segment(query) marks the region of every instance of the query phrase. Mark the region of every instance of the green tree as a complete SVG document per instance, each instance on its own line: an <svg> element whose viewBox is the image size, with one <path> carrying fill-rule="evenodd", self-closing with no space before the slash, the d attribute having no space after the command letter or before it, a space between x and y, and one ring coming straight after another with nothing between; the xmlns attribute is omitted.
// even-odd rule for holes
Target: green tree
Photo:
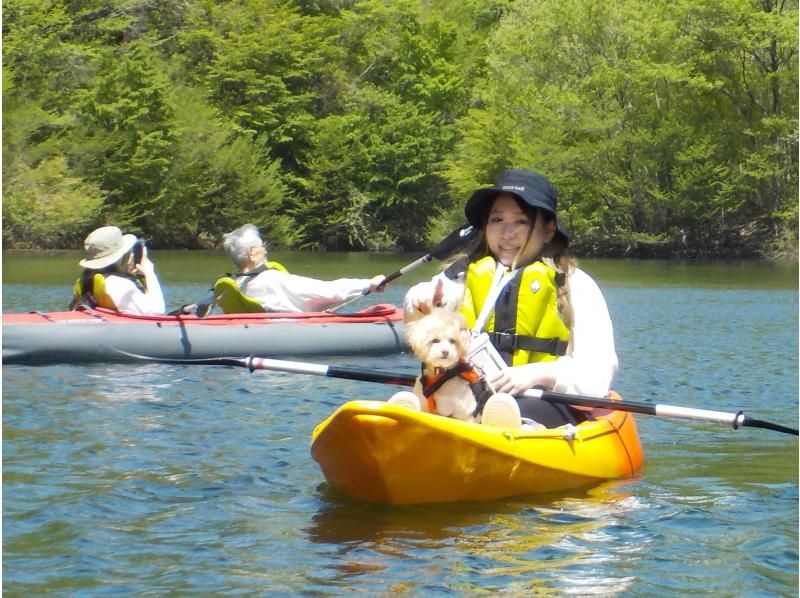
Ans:
<svg viewBox="0 0 800 598"><path fill-rule="evenodd" d="M762 217L775 226L796 227L797 183L797 95L796 42L789 33L795 29L796 7L747 0L643 3L633 0L610 5L596 0L538 1L526 0L516 3L490 37L489 81L480 96L481 107L471 110L461 123L462 139L446 174L454 187L465 190L491 180L501 169L513 165L535 167L550 175L562 191L564 213L578 239L609 244L610 239L668 240L682 229L699 246L732 242L737 231Z"/></svg>
<svg viewBox="0 0 800 598"><path fill-rule="evenodd" d="M164 179L159 206L160 219L149 232L169 245L192 247L219 243L223 234L249 221L260 227L273 246L292 246L296 241L296 230L285 209L292 203L288 188L283 181L279 161L266 162L262 157L265 150L254 146L250 140L232 130L228 121L219 118L214 108L204 103L201 91L188 87L177 87L170 94L170 102L182 109L175 111L174 125L176 140L173 149L175 156Z"/></svg>
<svg viewBox="0 0 800 598"><path fill-rule="evenodd" d="M319 37L316 21L301 15L281 2L269 0L256 0L240 7L229 5L209 13L209 18L219 16L223 24L222 30L216 39L214 59L207 69L205 80L210 90L210 99L232 121L236 131L252 138L258 138L260 146L269 148L268 155L281 160L284 168L292 172L302 172L301 160L297 156L308 147L314 128L315 83L321 66L320 47L327 42Z"/></svg>
<svg viewBox="0 0 800 598"><path fill-rule="evenodd" d="M217 3L200 0L79 0L8 0L4 5L3 35L4 83L4 243L75 244L80 228L111 221L163 245L204 246L246 219L258 223L278 246L378 249L426 245L463 221L463 199L508 166L531 166L549 174L561 191L561 209L580 250L614 252L637 244L664 245L684 235L696 253L753 255L761 251L797 253L798 190L797 4L773 0L619 0L463 0L257 0ZM61 229L46 222L59 214L73 223ZM73 213L62 206L77 201Z"/></svg>
<svg viewBox="0 0 800 598"><path fill-rule="evenodd" d="M625 170L629 159L625 133L629 97L625 82L625 67L630 43L625 30L630 16L622 5L589 0L567 0L563 2L518 2L491 34L488 60L489 80L484 88L476 90L482 107L471 110L462 122L463 137L446 174L454 187L464 194L477 187L491 182L503 169L513 166L531 167L546 173L562 191L561 213L575 233L586 235L608 235L630 227L631 203L629 173Z"/></svg>
<svg viewBox="0 0 800 598"><path fill-rule="evenodd" d="M677 50L693 76L704 81L686 103L678 104L674 109L700 138L710 140L708 150L699 152L696 158L685 162L677 173L679 195L696 199L691 205L681 207L683 212L702 202L712 204L701 221L710 239L729 228L757 224L761 232L775 236L786 227L797 233L797 78L797 4L774 1L730 0L722 3L677 3L669 7L670 15L683 33ZM703 186L709 183L692 175L699 169L707 170L711 164L716 193L702 193Z"/></svg>
<svg viewBox="0 0 800 598"><path fill-rule="evenodd" d="M364 85L352 98L353 104L343 116L330 116L321 122L315 144L318 156L308 163L310 174L296 213L307 247L339 249L348 247L382 249L394 246L417 246L425 238L427 223L420 215L435 212L443 203L445 187L436 170L443 146L449 142L449 129L438 124L432 115L421 111L413 104L403 102L390 93Z"/></svg>
<svg viewBox="0 0 800 598"><path fill-rule="evenodd" d="M66 110L65 94L75 84L69 75L83 72L80 46L63 41L71 20L58 4L50 7L13 1L4 4L3 84L3 247L45 247L78 244L83 238L86 230L97 223L102 205L102 192L92 181L83 178L72 171L62 152L59 138L71 128L74 120Z"/></svg>
<svg viewBox="0 0 800 598"><path fill-rule="evenodd" d="M454 123L467 96L465 83L453 54L458 37L453 27L434 17L420 23L416 2L363 2L341 12L335 24L339 42L325 50L338 69L330 69L326 79L330 93L323 92L328 113L321 116L310 152L305 157L307 172L299 192L301 200L296 213L308 246L334 248L366 248L415 247L425 243L430 223L419 218L420 214L436 215L449 206L446 186L441 176L442 159L454 142Z"/></svg>
<svg viewBox="0 0 800 598"><path fill-rule="evenodd" d="M156 227L160 217L161 187L172 160L171 150L175 135L171 127L172 111L166 100L167 81L159 74L158 61L144 44L128 45L124 51L113 52L101 60L95 85L81 94L79 104L81 127L73 145L74 158L80 170L95 179L107 193L106 201L113 218L126 227L132 227L145 231Z"/></svg>

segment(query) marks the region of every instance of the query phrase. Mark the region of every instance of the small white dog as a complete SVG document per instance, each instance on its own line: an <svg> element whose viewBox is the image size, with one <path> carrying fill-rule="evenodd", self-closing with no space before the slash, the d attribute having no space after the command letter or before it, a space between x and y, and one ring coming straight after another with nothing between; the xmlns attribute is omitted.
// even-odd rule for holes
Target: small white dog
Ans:
<svg viewBox="0 0 800 598"><path fill-rule="evenodd" d="M467 360L470 342L470 332L465 319L461 313L454 313L438 307L428 314L406 326L406 338L413 352L422 363L422 372L414 387L414 393L403 391L397 393L390 399L391 403L472 422L480 422L479 409L491 394L492 390L479 370Z"/></svg>

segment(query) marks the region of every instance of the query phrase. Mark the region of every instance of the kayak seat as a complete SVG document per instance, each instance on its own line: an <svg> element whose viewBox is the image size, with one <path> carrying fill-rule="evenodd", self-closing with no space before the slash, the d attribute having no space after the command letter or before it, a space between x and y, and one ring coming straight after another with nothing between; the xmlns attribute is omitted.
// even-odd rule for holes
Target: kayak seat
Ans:
<svg viewBox="0 0 800 598"><path fill-rule="evenodd" d="M214 293L217 305L221 307L224 313L263 313L265 311L260 303L244 294L240 291L234 279L230 277L222 277L215 282L214 287Z"/></svg>

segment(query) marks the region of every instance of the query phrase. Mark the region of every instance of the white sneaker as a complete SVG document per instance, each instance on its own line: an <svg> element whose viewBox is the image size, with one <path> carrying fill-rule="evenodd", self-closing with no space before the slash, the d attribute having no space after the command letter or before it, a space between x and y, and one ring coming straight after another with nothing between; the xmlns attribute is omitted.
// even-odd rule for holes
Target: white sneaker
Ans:
<svg viewBox="0 0 800 598"><path fill-rule="evenodd" d="M387 402L392 405L404 407L411 410L418 411L422 411L419 399L415 394L409 391L400 391L391 397Z"/></svg>
<svg viewBox="0 0 800 598"><path fill-rule="evenodd" d="M501 427L517 428L521 428L521 419L519 405L514 397L506 393L497 393L488 399L483 409L481 422L486 425Z"/></svg>

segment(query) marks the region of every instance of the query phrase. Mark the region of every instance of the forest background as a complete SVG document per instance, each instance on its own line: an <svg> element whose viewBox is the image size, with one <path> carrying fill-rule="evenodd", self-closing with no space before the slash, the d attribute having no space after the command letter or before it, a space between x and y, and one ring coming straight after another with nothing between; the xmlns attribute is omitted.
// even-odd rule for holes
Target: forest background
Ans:
<svg viewBox="0 0 800 598"><path fill-rule="evenodd" d="M273 248L325 250L418 250L436 241L463 221L463 203L475 188L489 184L507 167L531 167L547 175L560 190L560 215L580 256L798 257L798 2L767 0L114 0L3 0L3 246L7 248L79 248L90 229L110 222L145 237L156 248L207 248L218 246L222 234L248 221L259 225Z"/></svg>

